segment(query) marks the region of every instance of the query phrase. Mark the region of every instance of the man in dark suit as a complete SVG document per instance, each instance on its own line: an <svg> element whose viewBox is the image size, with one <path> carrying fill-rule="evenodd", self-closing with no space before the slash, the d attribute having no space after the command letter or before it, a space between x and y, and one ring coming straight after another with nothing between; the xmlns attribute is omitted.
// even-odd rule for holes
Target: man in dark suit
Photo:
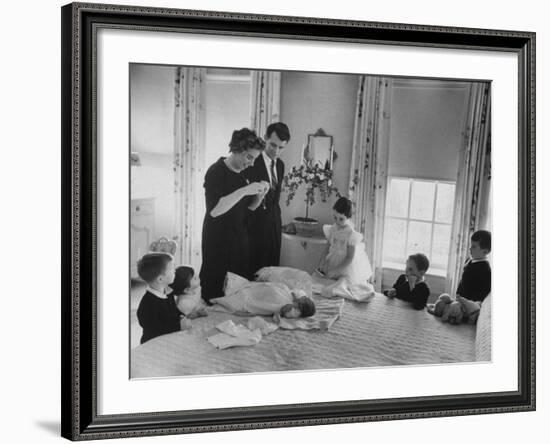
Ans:
<svg viewBox="0 0 550 444"><path fill-rule="evenodd" d="M265 136L266 146L264 151L256 159L254 165L244 171L249 181L266 181L270 184L270 188L262 203L255 211L249 213L248 224L248 230L250 245L251 271L254 273L262 267L271 266L278 266L280 261L281 239L281 211L279 203L282 182L284 175L284 164L279 155L290 139L290 133L287 125L281 122L271 123L267 128Z"/></svg>

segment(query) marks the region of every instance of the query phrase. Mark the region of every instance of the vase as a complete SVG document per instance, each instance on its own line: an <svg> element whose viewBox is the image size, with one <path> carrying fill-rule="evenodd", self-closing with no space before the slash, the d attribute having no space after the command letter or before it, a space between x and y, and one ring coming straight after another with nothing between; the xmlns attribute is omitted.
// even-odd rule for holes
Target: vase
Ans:
<svg viewBox="0 0 550 444"><path fill-rule="evenodd" d="M296 229L297 234L301 236L307 237L311 237L317 234L319 230L319 224L318 220L312 218L300 217L295 217L294 222Z"/></svg>

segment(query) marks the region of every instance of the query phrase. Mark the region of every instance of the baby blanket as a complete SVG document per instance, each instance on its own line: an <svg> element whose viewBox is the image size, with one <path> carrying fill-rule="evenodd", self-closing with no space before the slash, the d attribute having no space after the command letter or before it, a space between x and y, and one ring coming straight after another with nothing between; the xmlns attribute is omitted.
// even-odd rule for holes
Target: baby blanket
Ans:
<svg viewBox="0 0 550 444"><path fill-rule="evenodd" d="M341 315L344 302L343 298L338 300L321 300L317 302L315 315L308 318L281 318L277 315L273 316L276 323L269 322L262 318L257 316L248 320L247 325L235 324L232 320L228 320L216 325L216 329L221 331L207 338L210 343L220 350L232 347L241 346L250 346L255 345L261 341L263 336L271 333L279 328L287 330L328 330Z"/></svg>
<svg viewBox="0 0 550 444"><path fill-rule="evenodd" d="M316 301L316 312L314 316L306 318L279 318L278 323L280 328L290 330L294 330L298 329L303 330L328 330L341 315L344 302L343 298L338 300L320 300Z"/></svg>
<svg viewBox="0 0 550 444"><path fill-rule="evenodd" d="M232 320L228 320L216 325L216 329L221 332L206 338L210 343L220 350L237 346L249 346L257 344L262 339L263 335L267 335L278 329L277 325L266 321L259 317L254 317L248 321L247 326L240 324L235 324Z"/></svg>

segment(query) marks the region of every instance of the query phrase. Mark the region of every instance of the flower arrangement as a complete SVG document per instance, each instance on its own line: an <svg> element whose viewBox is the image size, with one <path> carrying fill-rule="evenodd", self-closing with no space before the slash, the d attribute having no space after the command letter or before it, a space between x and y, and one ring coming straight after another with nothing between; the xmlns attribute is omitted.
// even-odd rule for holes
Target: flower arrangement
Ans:
<svg viewBox="0 0 550 444"><path fill-rule="evenodd" d="M306 206L305 210L305 220L309 222L309 207L315 203L316 190L319 194L322 202L326 202L328 198L334 193L340 198L340 194L337 189L333 184L333 171L326 167L321 167L310 160L306 160L299 166L295 166L284 176L282 188L287 192L286 206L288 206L296 194L297 189L302 185L305 185L305 202Z"/></svg>

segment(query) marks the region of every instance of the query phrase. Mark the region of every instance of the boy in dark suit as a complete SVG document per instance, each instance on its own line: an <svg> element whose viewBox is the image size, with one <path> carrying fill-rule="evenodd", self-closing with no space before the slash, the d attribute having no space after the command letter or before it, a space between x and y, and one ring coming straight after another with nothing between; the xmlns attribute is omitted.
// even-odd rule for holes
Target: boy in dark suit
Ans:
<svg viewBox="0 0 550 444"><path fill-rule="evenodd" d="M471 237L470 253L471 257L466 263L463 270L462 276L457 289L457 295L476 302L482 302L491 291L491 268L487 258L491 250L491 232L484 230L478 230Z"/></svg>
<svg viewBox="0 0 550 444"><path fill-rule="evenodd" d="M174 332L181 330L182 314L177 307L173 294L167 294L168 286L174 281L175 273L174 265L171 256L166 253L150 253L143 256L138 262L138 274L148 285L145 293L140 302L137 312L137 316L139 323L143 330L143 334L140 342L143 343L158 336Z"/></svg>
<svg viewBox="0 0 550 444"><path fill-rule="evenodd" d="M266 131L265 138L266 146L261 155L257 157L253 166L245 170L244 173L250 182L266 181L270 184L270 188L261 205L254 211L249 213L248 222L248 229L250 250L251 272L254 273L265 266L278 266L280 261L281 239L281 232L282 226L279 202L282 182L284 175L284 163L279 157L281 152L285 147L290 139L290 133L287 125L281 122L269 124Z"/></svg>

